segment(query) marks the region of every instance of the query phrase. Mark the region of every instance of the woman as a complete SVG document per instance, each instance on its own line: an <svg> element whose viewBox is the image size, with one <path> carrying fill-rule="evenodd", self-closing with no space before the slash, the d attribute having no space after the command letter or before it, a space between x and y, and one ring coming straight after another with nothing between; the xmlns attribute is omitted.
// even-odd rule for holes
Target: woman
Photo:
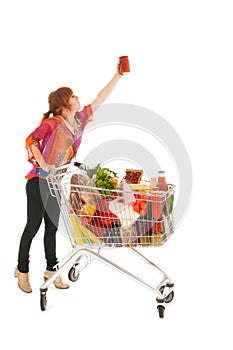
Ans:
<svg viewBox="0 0 233 350"><path fill-rule="evenodd" d="M40 177L39 168L51 173L54 171L55 167L70 163L75 156L80 145L82 136L84 129L88 122L92 120L93 112L105 101L112 91L122 75L119 71L119 64L117 71L108 84L99 92L97 96L91 104L85 107L80 111L80 103L78 97L74 95L72 90L67 87L62 87L51 93L48 98L49 111L44 114L40 125L30 134L26 140L26 148L28 152L28 160L33 164L33 168L26 176L27 181L26 185L27 201L27 222L20 241L18 256L18 264L15 270L15 275L18 279L18 285L20 289L27 293L33 292L29 280L29 254L32 241L38 231L43 219L45 224L44 239L44 247L47 266L44 275L45 280L51 277L54 273L55 267L58 263L56 255L56 234L59 220L60 210L55 198L50 195L46 179ZM62 281L61 276L53 282L56 288L66 289L70 286Z"/></svg>

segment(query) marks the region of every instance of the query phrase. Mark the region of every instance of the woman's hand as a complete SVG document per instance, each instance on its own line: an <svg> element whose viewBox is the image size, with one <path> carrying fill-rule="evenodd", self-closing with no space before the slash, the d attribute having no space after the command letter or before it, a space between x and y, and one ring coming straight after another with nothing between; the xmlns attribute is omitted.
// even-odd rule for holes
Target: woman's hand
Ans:
<svg viewBox="0 0 233 350"><path fill-rule="evenodd" d="M52 175L54 175L56 170L56 169L55 165L51 165L51 164L44 163L42 167L42 169Z"/></svg>
<svg viewBox="0 0 233 350"><path fill-rule="evenodd" d="M55 174L55 165L49 164L46 163L38 147L33 144L31 146L31 151L33 154L37 162L43 170L51 174Z"/></svg>
<svg viewBox="0 0 233 350"><path fill-rule="evenodd" d="M118 62L117 67L117 74L121 76L120 77L124 75L123 73L120 73L120 62Z"/></svg>

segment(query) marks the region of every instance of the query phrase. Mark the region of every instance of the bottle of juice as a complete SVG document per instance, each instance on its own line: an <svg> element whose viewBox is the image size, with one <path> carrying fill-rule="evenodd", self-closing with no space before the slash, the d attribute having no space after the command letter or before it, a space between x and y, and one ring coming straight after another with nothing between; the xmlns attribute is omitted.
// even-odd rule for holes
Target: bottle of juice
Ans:
<svg viewBox="0 0 233 350"><path fill-rule="evenodd" d="M162 216L162 210L161 195L159 191L159 187L152 187L151 192L152 194L151 198L152 204L152 218L157 220L161 218Z"/></svg>
<svg viewBox="0 0 233 350"><path fill-rule="evenodd" d="M151 191L152 193L152 220L154 220L154 221L151 228L151 244L152 246L156 246L161 245L161 240L163 228L162 223L162 209L161 192L160 192L158 187L153 187Z"/></svg>
<svg viewBox="0 0 233 350"><path fill-rule="evenodd" d="M160 192L161 190L161 200L162 210L166 217L168 214L168 192L167 194L168 189L168 185L166 180L165 171L162 171L162 170L158 172L158 176L157 185L159 189Z"/></svg>
<svg viewBox="0 0 233 350"><path fill-rule="evenodd" d="M166 181L166 178L165 171L162 171L162 170L158 172L158 176L157 185L160 191L168 191L168 185Z"/></svg>

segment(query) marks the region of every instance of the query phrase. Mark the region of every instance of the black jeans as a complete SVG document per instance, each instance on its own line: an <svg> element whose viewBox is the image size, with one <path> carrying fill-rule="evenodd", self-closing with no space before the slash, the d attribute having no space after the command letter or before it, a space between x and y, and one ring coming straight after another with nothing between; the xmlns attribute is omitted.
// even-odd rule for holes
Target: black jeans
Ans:
<svg viewBox="0 0 233 350"><path fill-rule="evenodd" d="M60 214L60 210L56 198L51 195L48 187L47 180L36 178L29 179L26 184L27 204L27 222L20 241L18 256L18 267L19 271L25 273L29 271L29 254L32 241L39 229L43 219L44 219L45 228L44 235L44 242L45 256L47 264L46 269L51 271L54 270L54 266L58 263L56 256L56 235Z"/></svg>

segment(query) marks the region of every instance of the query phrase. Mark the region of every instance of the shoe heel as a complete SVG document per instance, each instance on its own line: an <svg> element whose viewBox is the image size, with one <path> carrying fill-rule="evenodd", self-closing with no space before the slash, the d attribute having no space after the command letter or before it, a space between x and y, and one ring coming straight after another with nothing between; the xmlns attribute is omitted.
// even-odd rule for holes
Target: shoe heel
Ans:
<svg viewBox="0 0 233 350"><path fill-rule="evenodd" d="M45 283L48 279L48 278L44 276L44 281Z"/></svg>

